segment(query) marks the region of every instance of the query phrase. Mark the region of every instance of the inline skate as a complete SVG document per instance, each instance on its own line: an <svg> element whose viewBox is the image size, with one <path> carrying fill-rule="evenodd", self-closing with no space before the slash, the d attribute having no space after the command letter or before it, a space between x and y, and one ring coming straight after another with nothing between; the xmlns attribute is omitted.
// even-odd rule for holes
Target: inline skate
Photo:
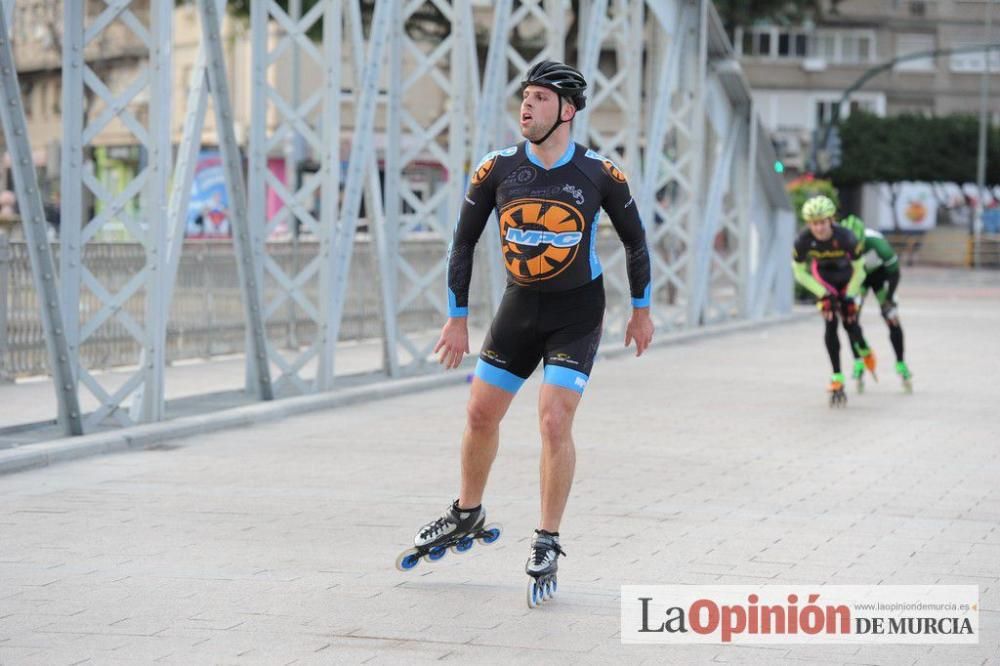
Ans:
<svg viewBox="0 0 1000 666"><path fill-rule="evenodd" d="M396 558L396 568L401 571L407 571L415 568L424 557L429 561L441 560L449 549L458 555L471 549L477 539L485 544L491 544L499 538L502 532L501 524L485 524L486 513L481 506L470 510L460 510L457 499L441 516L421 527L414 538L414 547L405 550Z"/></svg>
<svg viewBox="0 0 1000 666"><path fill-rule="evenodd" d="M828 388L829 396L829 403L831 407L844 407L847 403L847 398L844 389L844 377L842 373L834 373L831 377Z"/></svg>
<svg viewBox="0 0 1000 666"><path fill-rule="evenodd" d="M527 589L527 604L529 608L535 608L545 601L553 598L557 590L557 581L558 559L560 555L565 556L565 552L560 547L558 533L553 533L543 530L535 530L531 545L531 552L525 566L526 573L531 577Z"/></svg>

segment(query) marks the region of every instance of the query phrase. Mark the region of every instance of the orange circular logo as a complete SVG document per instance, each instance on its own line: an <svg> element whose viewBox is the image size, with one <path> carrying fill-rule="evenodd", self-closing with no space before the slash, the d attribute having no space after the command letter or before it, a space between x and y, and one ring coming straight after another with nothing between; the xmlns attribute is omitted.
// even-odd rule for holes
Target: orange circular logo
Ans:
<svg viewBox="0 0 1000 666"><path fill-rule="evenodd" d="M626 176L610 159L603 159L602 164L606 172L618 183L626 183Z"/></svg>
<svg viewBox="0 0 1000 666"><path fill-rule="evenodd" d="M523 284L549 279L557 275L567 268L576 256L583 237L584 222L581 213L575 208L559 201L539 199L519 199L511 202L502 208L499 217L503 257L508 271L515 281Z"/></svg>
<svg viewBox="0 0 1000 666"><path fill-rule="evenodd" d="M472 185L477 186L483 182L492 170L498 157L495 154L484 159L476 169L472 177Z"/></svg>

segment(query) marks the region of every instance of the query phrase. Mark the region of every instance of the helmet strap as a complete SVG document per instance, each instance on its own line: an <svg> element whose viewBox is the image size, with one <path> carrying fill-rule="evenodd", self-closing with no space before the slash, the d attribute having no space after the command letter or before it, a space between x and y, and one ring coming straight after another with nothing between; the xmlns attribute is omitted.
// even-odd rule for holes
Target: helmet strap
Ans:
<svg viewBox="0 0 1000 666"><path fill-rule="evenodd" d="M562 95L557 95L559 107L557 113L557 120L546 134L540 140L530 140L534 145L539 145L545 142L551 135L562 123L566 122L561 119L561 113L563 101Z"/></svg>

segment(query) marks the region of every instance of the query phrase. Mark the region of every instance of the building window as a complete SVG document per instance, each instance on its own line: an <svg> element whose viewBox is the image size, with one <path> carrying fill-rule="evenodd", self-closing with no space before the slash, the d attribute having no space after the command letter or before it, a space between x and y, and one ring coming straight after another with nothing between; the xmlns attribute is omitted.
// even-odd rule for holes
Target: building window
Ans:
<svg viewBox="0 0 1000 666"><path fill-rule="evenodd" d="M735 33L740 55L776 59L800 60L808 57L821 58L832 64L860 64L873 62L877 56L874 31L868 30L822 30L813 32L798 28L781 28L767 26L750 28L737 28Z"/></svg>
<svg viewBox="0 0 1000 666"><path fill-rule="evenodd" d="M736 43L740 45L741 55L773 58L792 59L800 59L808 56L810 37L806 31L795 29L787 29L766 26L746 29L737 28L736 32L737 38Z"/></svg>
<svg viewBox="0 0 1000 666"><path fill-rule="evenodd" d="M47 119L49 115L48 110L48 106L49 82L43 79L39 82L38 91L38 95L39 117L43 119Z"/></svg>
<svg viewBox="0 0 1000 666"><path fill-rule="evenodd" d="M753 36L751 55L764 56L771 56L771 36L770 31L756 31L751 35Z"/></svg>
<svg viewBox="0 0 1000 666"><path fill-rule="evenodd" d="M26 119L31 119L33 114L33 93L34 83L26 80L22 80L21 85L21 90L22 102L24 113Z"/></svg>
<svg viewBox="0 0 1000 666"><path fill-rule="evenodd" d="M869 30L821 30L811 36L811 45L809 51L812 57L821 58L832 64L844 64L848 65L870 63L876 59L877 53L874 33Z"/></svg>
<svg viewBox="0 0 1000 666"><path fill-rule="evenodd" d="M933 50L935 46L934 36L930 34L905 33L896 35L895 57ZM898 62L893 68L898 71L923 72L931 72L935 70L935 64L933 58L922 58Z"/></svg>
<svg viewBox="0 0 1000 666"><path fill-rule="evenodd" d="M861 111L872 113L877 113L878 108L874 100L866 99L858 100L852 99L846 104L841 106L839 116L839 120L844 120L850 116L854 112ZM816 115L817 127L822 127L828 123L833 121L834 110L839 99L818 100L816 103Z"/></svg>
<svg viewBox="0 0 1000 666"><path fill-rule="evenodd" d="M812 53L814 57L822 58L830 63L836 61L836 35L827 33L827 34L820 33L814 36Z"/></svg>
<svg viewBox="0 0 1000 666"><path fill-rule="evenodd" d="M833 113L836 103L835 101L817 101L816 106L816 126L821 128L833 120Z"/></svg>
<svg viewBox="0 0 1000 666"><path fill-rule="evenodd" d="M839 62L846 64L852 64L868 62L871 58L871 40L869 37L860 35L843 35L841 38L841 55Z"/></svg>
<svg viewBox="0 0 1000 666"><path fill-rule="evenodd" d="M797 33L782 31L778 33L778 57L805 58L808 54L808 36L804 33Z"/></svg>
<svg viewBox="0 0 1000 666"><path fill-rule="evenodd" d="M983 51L971 51L967 52L957 53L951 55L949 64L951 72L960 73L982 73L985 68L987 54ZM992 73L1000 72L1000 50L993 50L989 52L991 58L990 69ZM956 43L954 47L960 47L971 46L982 42L973 41L968 43Z"/></svg>

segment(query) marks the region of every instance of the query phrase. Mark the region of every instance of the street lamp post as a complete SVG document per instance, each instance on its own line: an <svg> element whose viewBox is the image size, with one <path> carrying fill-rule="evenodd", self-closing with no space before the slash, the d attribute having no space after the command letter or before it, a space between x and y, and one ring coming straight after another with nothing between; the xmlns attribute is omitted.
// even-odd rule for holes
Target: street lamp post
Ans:
<svg viewBox="0 0 1000 666"><path fill-rule="evenodd" d="M985 58L983 73L981 78L979 140L977 162L977 194L975 210L972 220L971 239L974 247L970 257L972 266L976 267L980 264L979 255L984 204L987 138L987 131L989 124L989 93L991 70L992 53L988 51L984 54ZM992 38L992 11L994 0L987 0L986 7L985 42L989 43Z"/></svg>

